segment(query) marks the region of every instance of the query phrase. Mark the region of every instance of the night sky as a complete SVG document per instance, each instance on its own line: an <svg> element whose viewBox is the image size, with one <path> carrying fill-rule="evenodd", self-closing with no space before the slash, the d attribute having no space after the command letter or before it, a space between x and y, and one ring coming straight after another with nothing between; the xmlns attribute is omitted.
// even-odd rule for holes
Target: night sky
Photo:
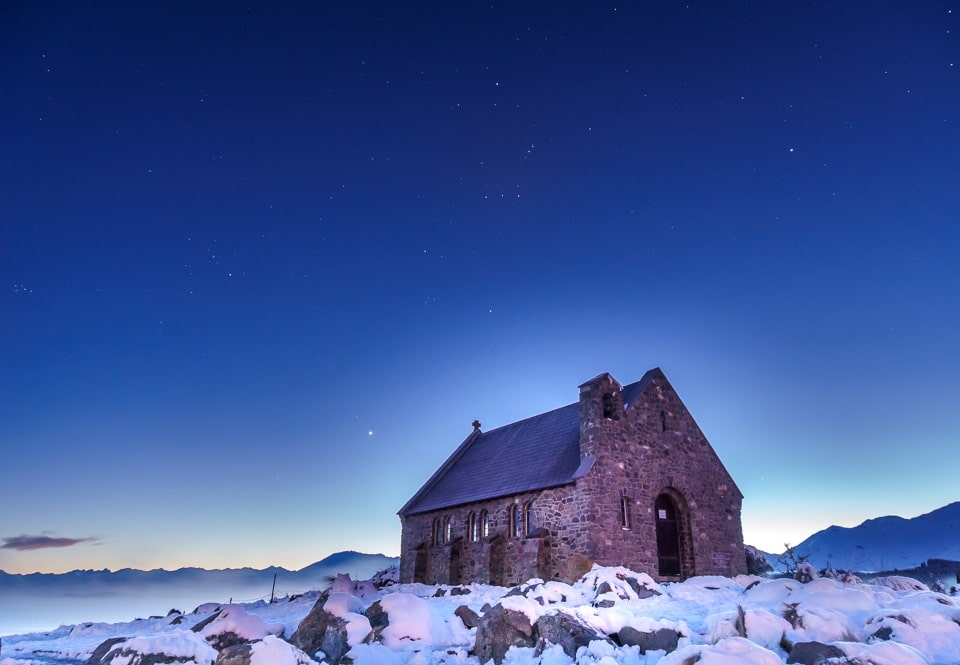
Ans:
<svg viewBox="0 0 960 665"><path fill-rule="evenodd" d="M20 2L0 4L0 569L12 572L136 568L304 566L338 550L399 553L399 509L480 420L486 430L576 401L578 384L606 370L626 385L656 365L663 369L744 492L745 540L773 552L831 524L853 525L881 514L917 515L958 499L960 456L960 2L558 3L248 3Z"/></svg>

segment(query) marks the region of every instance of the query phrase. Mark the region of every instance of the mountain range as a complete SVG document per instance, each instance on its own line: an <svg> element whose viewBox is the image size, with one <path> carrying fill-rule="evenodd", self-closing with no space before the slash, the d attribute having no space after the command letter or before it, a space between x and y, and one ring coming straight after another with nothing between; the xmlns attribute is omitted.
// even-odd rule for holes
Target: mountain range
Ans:
<svg viewBox="0 0 960 665"><path fill-rule="evenodd" d="M954 502L930 512L910 519L894 516L886 516L867 520L855 527L831 526L812 535L791 549L799 556L803 556L818 569L829 568L860 572L874 572L913 569L931 559L943 559L960 561L960 502ZM771 555L767 557L776 566L779 555Z"/></svg>
<svg viewBox="0 0 960 665"><path fill-rule="evenodd" d="M279 597L328 587L330 577L340 573L347 573L354 579L368 579L379 571L399 563L396 557L347 551L333 554L296 572L279 567L208 570L199 568L184 568L176 570L80 570L59 574L38 573L13 575L0 570L0 635L29 630L47 630L62 624L74 624L86 621L124 621L134 617L165 614L170 610L190 611L203 603L249 602L269 599L272 593Z"/></svg>

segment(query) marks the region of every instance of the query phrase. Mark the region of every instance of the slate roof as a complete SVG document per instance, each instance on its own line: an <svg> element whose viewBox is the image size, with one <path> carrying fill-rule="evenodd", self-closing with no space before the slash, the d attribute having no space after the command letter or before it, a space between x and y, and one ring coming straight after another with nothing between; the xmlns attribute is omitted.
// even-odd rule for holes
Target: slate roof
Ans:
<svg viewBox="0 0 960 665"><path fill-rule="evenodd" d="M408 502L399 511L400 515L414 514L536 490L568 484L586 473L592 463L591 459L581 461L579 443L579 401L563 407L485 432L477 430L472 433ZM641 380L622 388L624 405L630 405L647 385L658 368L647 372Z"/></svg>

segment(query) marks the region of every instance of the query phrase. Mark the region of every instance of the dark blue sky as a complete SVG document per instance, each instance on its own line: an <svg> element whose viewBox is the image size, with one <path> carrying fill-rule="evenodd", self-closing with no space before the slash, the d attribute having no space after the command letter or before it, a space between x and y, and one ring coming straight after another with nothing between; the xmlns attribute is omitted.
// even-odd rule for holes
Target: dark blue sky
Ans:
<svg viewBox="0 0 960 665"><path fill-rule="evenodd" d="M0 425L4 464L0 538L63 538L75 545L24 550L21 539L0 547L0 568L12 572L112 567L305 565L338 550L399 551L397 510L480 419L486 429L576 401L578 383L607 370L625 384L661 365L745 492L746 540L772 550L832 523L851 524L881 514L916 515L958 498L949 470L960 464L960 354L956 342L960 310L960 58L957 3L587 3L573 8L547 3L386 4L144 3L12 3L0 7Z"/></svg>

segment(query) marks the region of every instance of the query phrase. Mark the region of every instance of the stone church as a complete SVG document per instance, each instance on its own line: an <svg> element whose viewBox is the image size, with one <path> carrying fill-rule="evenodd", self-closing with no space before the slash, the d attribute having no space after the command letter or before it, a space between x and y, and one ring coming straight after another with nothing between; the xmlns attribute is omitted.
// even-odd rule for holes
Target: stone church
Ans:
<svg viewBox="0 0 960 665"><path fill-rule="evenodd" d="M400 581L451 584L476 582L511 585L533 578L574 582L594 564L624 566L666 582L696 575L733 575L746 572L741 522L742 493L661 370L655 367L636 382L623 387L607 372L579 386L579 402L485 432L475 420L473 431L399 512L402 528Z"/></svg>

